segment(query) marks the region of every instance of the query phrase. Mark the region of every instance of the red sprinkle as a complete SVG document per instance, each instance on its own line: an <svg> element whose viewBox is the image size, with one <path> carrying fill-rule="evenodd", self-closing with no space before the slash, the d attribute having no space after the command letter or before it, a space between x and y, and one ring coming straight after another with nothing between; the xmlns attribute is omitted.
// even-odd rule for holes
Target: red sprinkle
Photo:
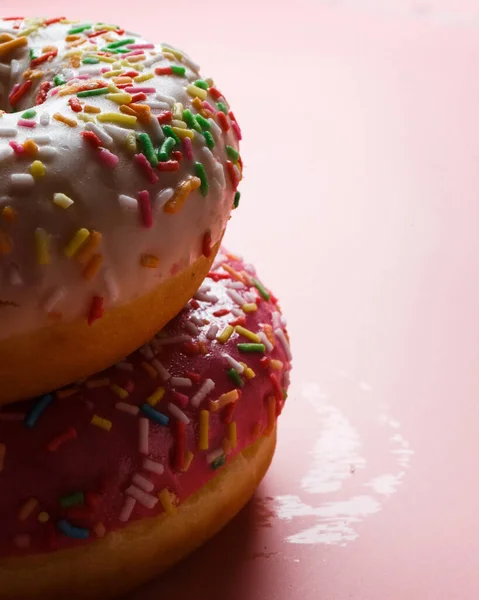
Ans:
<svg viewBox="0 0 479 600"><path fill-rule="evenodd" d="M175 420L174 427L174 433L176 440L174 451L173 465L176 470L180 470L184 467L185 449L186 444L185 443L186 439L185 432L185 423L179 420Z"/></svg>
<svg viewBox="0 0 479 600"><path fill-rule="evenodd" d="M196 355L200 354L201 350L199 345L195 342L184 342L182 346L183 352L187 355Z"/></svg>
<svg viewBox="0 0 479 600"><path fill-rule="evenodd" d="M172 112L170 111L164 111L157 115L158 120L160 124L165 124L171 122L172 118Z"/></svg>
<svg viewBox="0 0 479 600"><path fill-rule="evenodd" d="M232 128L234 132L236 137L238 140L242 140L242 134L240 129L239 126L236 121L232 121Z"/></svg>
<svg viewBox="0 0 479 600"><path fill-rule="evenodd" d="M211 279L216 282L220 281L221 280L229 279L231 278L229 274L224 273L209 272L206 277Z"/></svg>
<svg viewBox="0 0 479 600"><path fill-rule="evenodd" d="M171 161L159 162L157 168L160 172L169 172L178 171L179 169L179 162L175 160L169 160Z"/></svg>
<svg viewBox="0 0 479 600"><path fill-rule="evenodd" d="M27 80L14 91L10 94L9 99L10 104L13 108L32 86L32 80Z"/></svg>
<svg viewBox="0 0 479 600"><path fill-rule="evenodd" d="M211 256L212 248L212 242L211 235L210 231L206 231L203 237L202 244L202 252L205 257L209 257Z"/></svg>
<svg viewBox="0 0 479 600"><path fill-rule="evenodd" d="M133 95L132 96L131 102L134 103L140 102L147 99L147 95L145 93L141 92Z"/></svg>
<svg viewBox="0 0 479 600"><path fill-rule="evenodd" d="M15 153L21 155L25 153L25 149L23 145L18 142L14 141L16 140L13 140L9 141L9 143L10 147L11 146Z"/></svg>
<svg viewBox="0 0 479 600"><path fill-rule="evenodd" d="M143 154L136 154L134 158L136 162L150 183L154 184L160 179L153 170L151 165Z"/></svg>
<svg viewBox="0 0 479 600"><path fill-rule="evenodd" d="M186 395L176 391L172 391L172 395L177 402L179 403L181 407L185 407L187 404L189 399Z"/></svg>
<svg viewBox="0 0 479 600"><path fill-rule="evenodd" d="M69 427L64 433L60 434L52 439L47 446L47 450L51 452L55 452L66 442L77 438L77 430L73 427Z"/></svg>
<svg viewBox="0 0 479 600"><path fill-rule="evenodd" d="M88 325L92 325L96 320L100 319L103 315L103 297L99 296L93 296L92 301L88 318Z"/></svg>
<svg viewBox="0 0 479 600"><path fill-rule="evenodd" d="M238 325L244 327L246 324L246 318L243 316L241 316L234 320L229 322L229 326L230 325L234 327Z"/></svg>
<svg viewBox="0 0 479 600"><path fill-rule="evenodd" d="M90 38L92 38L103 34L108 32L108 30L104 29L103 30L95 31L96 32L87 33L87 37Z"/></svg>
<svg viewBox="0 0 479 600"><path fill-rule="evenodd" d="M226 132L230 129L230 125L226 116L223 112L220 111L216 113L217 118L221 128L224 132Z"/></svg>
<svg viewBox="0 0 479 600"><path fill-rule="evenodd" d="M55 17L57 18L52 18L48 19L44 22L45 26L49 26L50 25L61 21L66 19L66 17Z"/></svg>
<svg viewBox="0 0 479 600"><path fill-rule="evenodd" d="M189 303L192 308L196 310L196 308L197 310L200 306L197 300L193 298L194 299L191 299Z"/></svg>
<svg viewBox="0 0 479 600"><path fill-rule="evenodd" d="M188 372L185 373L186 377L190 378L194 383L200 383L201 379L201 378L200 374L193 372L188 371Z"/></svg>
<svg viewBox="0 0 479 600"><path fill-rule="evenodd" d="M3 17L3 20L6 21L20 20L24 20L24 17Z"/></svg>
<svg viewBox="0 0 479 600"><path fill-rule="evenodd" d="M102 144L101 140L98 137L94 132L90 131L82 131L80 135L91 145L95 148L99 148Z"/></svg>
<svg viewBox="0 0 479 600"><path fill-rule="evenodd" d="M47 61L51 60L56 57L58 53L58 49L57 49L47 52L32 60L30 64L30 68L35 68L40 65Z"/></svg>
<svg viewBox="0 0 479 600"><path fill-rule="evenodd" d="M269 369L271 362L270 358L265 356L259 360L261 366L265 369Z"/></svg>
<svg viewBox="0 0 479 600"><path fill-rule="evenodd" d="M182 159L182 155L181 151L177 150L173 150L171 153L171 156L173 160L179 161Z"/></svg>
<svg viewBox="0 0 479 600"><path fill-rule="evenodd" d="M235 170L234 166L232 162L228 160L227 162L226 160L226 165L229 176L234 190L236 190L239 184L238 177Z"/></svg>
<svg viewBox="0 0 479 600"><path fill-rule="evenodd" d="M221 309L213 313L213 316L217 317L221 317L226 315L230 313L230 310L226 309Z"/></svg>
<svg viewBox="0 0 479 600"><path fill-rule="evenodd" d="M68 101L72 111L77 112L81 112L82 110L82 106L80 102L77 97L73 96L71 96Z"/></svg>
<svg viewBox="0 0 479 600"><path fill-rule="evenodd" d="M138 193L138 203L140 211L141 221L142 225L146 228L151 228L153 225L152 209L150 199L150 195L147 190L143 190Z"/></svg>
<svg viewBox="0 0 479 600"><path fill-rule="evenodd" d="M159 68L161 67L155 68L155 74L158 75L168 75L173 73L171 66L167 66L169 67L165 67Z"/></svg>
<svg viewBox="0 0 479 600"><path fill-rule="evenodd" d="M184 137L182 141L183 146L185 155L188 160L193 160L193 148L191 139L187 137Z"/></svg>
<svg viewBox="0 0 479 600"><path fill-rule="evenodd" d="M42 82L40 85L39 90L37 94L35 104L38 105L42 104L46 99L46 97L52 85L51 82Z"/></svg>
<svg viewBox="0 0 479 600"><path fill-rule="evenodd" d="M137 71L131 70L121 74L123 75L120 76L129 77L135 77L139 75L139 74Z"/></svg>
<svg viewBox="0 0 479 600"><path fill-rule="evenodd" d="M231 423L233 417L233 413L235 409L236 405L236 402L233 402L226 405L226 406L223 410L221 416L221 420L224 424L228 424ZM241 390L238 389L238 393L239 393L241 397Z"/></svg>
<svg viewBox="0 0 479 600"><path fill-rule="evenodd" d="M208 92L212 97L216 101L223 97L223 95L218 89L214 87L210 87L208 90Z"/></svg>

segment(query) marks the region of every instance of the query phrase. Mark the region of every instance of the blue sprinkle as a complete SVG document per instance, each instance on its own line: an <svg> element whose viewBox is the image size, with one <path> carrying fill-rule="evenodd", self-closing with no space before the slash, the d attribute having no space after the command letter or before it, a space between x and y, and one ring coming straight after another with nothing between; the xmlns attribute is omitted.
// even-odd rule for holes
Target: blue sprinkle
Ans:
<svg viewBox="0 0 479 600"><path fill-rule="evenodd" d="M24 425L28 428L33 428L36 424L43 412L52 401L54 397L50 394L46 394L40 398L26 415L24 421Z"/></svg>
<svg viewBox="0 0 479 600"><path fill-rule="evenodd" d="M148 404L143 404L140 408L143 413L150 419L155 422L165 426L169 424L169 417L155 410Z"/></svg>
<svg viewBox="0 0 479 600"><path fill-rule="evenodd" d="M88 539L90 532L87 528L76 527L72 525L66 520L63 519L57 522L57 527L62 533L68 537L78 539Z"/></svg>

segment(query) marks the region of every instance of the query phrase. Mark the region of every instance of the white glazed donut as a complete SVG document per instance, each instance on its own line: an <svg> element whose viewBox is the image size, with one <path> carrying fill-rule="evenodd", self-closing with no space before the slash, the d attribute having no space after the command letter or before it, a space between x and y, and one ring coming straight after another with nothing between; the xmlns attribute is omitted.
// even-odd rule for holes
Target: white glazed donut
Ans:
<svg viewBox="0 0 479 600"><path fill-rule="evenodd" d="M238 203L242 166L237 147L241 134L233 113L211 79L202 79L197 66L182 52L169 46L153 44L116 26L51 19L0 20L0 101L5 112L0 120L0 404L39 394L106 367L152 337L196 291L211 265L233 206Z"/></svg>

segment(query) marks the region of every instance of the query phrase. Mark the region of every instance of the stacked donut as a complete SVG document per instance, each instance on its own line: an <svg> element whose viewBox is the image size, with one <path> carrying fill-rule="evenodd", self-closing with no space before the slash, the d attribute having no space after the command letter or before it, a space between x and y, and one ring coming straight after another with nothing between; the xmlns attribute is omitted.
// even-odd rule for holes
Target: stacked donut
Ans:
<svg viewBox="0 0 479 600"><path fill-rule="evenodd" d="M289 339L277 300L257 277L254 268L219 247L231 210L238 206L242 164L238 146L242 134L232 110L212 79L203 78L193 60L171 45L156 45L113 24L13 17L0 21L0 320L0 484L0 598L108 598L118 595L173 564L215 533L248 501L269 465L275 448L276 420L285 402L291 366Z"/></svg>

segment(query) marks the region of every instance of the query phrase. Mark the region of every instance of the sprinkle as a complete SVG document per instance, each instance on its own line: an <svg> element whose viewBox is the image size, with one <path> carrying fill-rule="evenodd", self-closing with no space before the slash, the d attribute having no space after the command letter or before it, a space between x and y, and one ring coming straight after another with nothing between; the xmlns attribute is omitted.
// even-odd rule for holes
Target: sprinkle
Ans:
<svg viewBox="0 0 479 600"><path fill-rule="evenodd" d="M22 36L6 41L0 44L0 58L17 48L27 45L28 41L27 37L23 34Z"/></svg>
<svg viewBox="0 0 479 600"><path fill-rule="evenodd" d="M49 113L45 112L43 112L40 116L40 122L42 126L47 126L50 122L50 117Z"/></svg>
<svg viewBox="0 0 479 600"><path fill-rule="evenodd" d="M146 190L138 192L138 204L140 212L141 222L144 228L150 228L153 226L152 209L151 205L149 192Z"/></svg>
<svg viewBox="0 0 479 600"><path fill-rule="evenodd" d="M112 422L106 419L102 418L95 414L92 418L90 422L91 424L103 429L108 432L111 430L112 426Z"/></svg>
<svg viewBox="0 0 479 600"><path fill-rule="evenodd" d="M158 359L153 359L151 362L152 364L158 372L160 376L160 377L164 382L168 381L171 377L171 376L167 369L162 365Z"/></svg>
<svg viewBox="0 0 479 600"><path fill-rule="evenodd" d="M232 368L227 371L227 374L233 382L235 386L239 387L243 387L244 383L241 377L237 371L233 368Z"/></svg>
<svg viewBox="0 0 479 600"><path fill-rule="evenodd" d="M200 190L203 196L207 196L209 187L208 182L206 174L204 167L201 162L195 162L195 175L199 178L201 183L200 186Z"/></svg>
<svg viewBox="0 0 479 600"><path fill-rule="evenodd" d="M137 116L127 115L120 113L109 112L107 113L102 113L98 114L97 119L102 122L106 122L117 123L123 125L127 127L134 127L137 121Z"/></svg>
<svg viewBox="0 0 479 600"><path fill-rule="evenodd" d="M267 336L266 336L264 332L259 332L258 335L261 341L265 346L267 352L271 352L272 351L274 347L271 343Z"/></svg>
<svg viewBox="0 0 479 600"><path fill-rule="evenodd" d="M44 304L44 310L48 315L58 303L64 297L65 293L65 289L59 286L49 297Z"/></svg>
<svg viewBox="0 0 479 600"><path fill-rule="evenodd" d="M4 443L0 443L0 474L4 469L6 453L6 447Z"/></svg>
<svg viewBox="0 0 479 600"><path fill-rule="evenodd" d="M85 130L94 133L101 142L101 146L111 146L113 143L113 138L105 132L105 130L94 123L90 122L85 125Z"/></svg>
<svg viewBox="0 0 479 600"><path fill-rule="evenodd" d="M10 106L15 107L21 99L28 91L32 85L32 80L30 79L17 87L14 86L13 90L9 97ZM0 56L2 55L1 51L2 45L0 43Z"/></svg>
<svg viewBox="0 0 479 600"><path fill-rule="evenodd" d="M206 144L209 149L211 149L215 147L215 143L214 139L212 135L209 131L204 131L203 134Z"/></svg>
<svg viewBox="0 0 479 600"><path fill-rule="evenodd" d="M240 398L241 393L237 388L226 393L221 395L216 401L210 400L210 409L212 412L216 412L228 404L235 402Z"/></svg>
<svg viewBox="0 0 479 600"><path fill-rule="evenodd" d="M208 454L207 453L206 459L208 464L212 464L213 462L224 454L223 448L218 448Z"/></svg>
<svg viewBox="0 0 479 600"><path fill-rule="evenodd" d="M200 179L197 177L190 177L185 180L179 183L176 188L174 197L170 200L164 205L164 211L171 214L177 213L181 208L190 193L200 187L201 183Z"/></svg>
<svg viewBox="0 0 479 600"><path fill-rule="evenodd" d="M25 427L30 429L34 427L44 411L53 400L53 397L50 393L41 397L27 413L25 417L24 422Z"/></svg>
<svg viewBox="0 0 479 600"><path fill-rule="evenodd" d="M160 162L157 167L160 172L174 172L178 170L180 166L178 161L170 160L171 161Z"/></svg>
<svg viewBox="0 0 479 600"><path fill-rule="evenodd" d="M90 379L85 382L85 386L89 389L96 389L100 387L104 387L110 385L110 379L106 377L105 378L97 379Z"/></svg>
<svg viewBox="0 0 479 600"><path fill-rule="evenodd" d="M174 404L169 402L168 407L168 408L170 412L176 419L184 424L189 424L190 420L184 412Z"/></svg>
<svg viewBox="0 0 479 600"><path fill-rule="evenodd" d="M141 504L144 508L153 509L156 505L159 499L149 494L138 487L134 485L132 485L125 490L125 494L132 497Z"/></svg>
<svg viewBox="0 0 479 600"><path fill-rule="evenodd" d="M227 115L227 109L226 105L222 102L221 101L217 103L219 109L223 114Z"/></svg>
<svg viewBox="0 0 479 600"><path fill-rule="evenodd" d="M43 511L39 513L37 517L38 521L43 524L48 522L50 518L49 514L46 512Z"/></svg>
<svg viewBox="0 0 479 600"><path fill-rule="evenodd" d="M245 328L241 326L237 325L235 328L236 332L246 338L258 344L262 341L261 340L258 335Z"/></svg>
<svg viewBox="0 0 479 600"><path fill-rule="evenodd" d="M194 396L191 398L190 403L196 409L206 397L212 392L215 387L215 382L210 379L206 379L201 386Z"/></svg>
<svg viewBox="0 0 479 600"><path fill-rule="evenodd" d="M102 88L90 89L77 92L77 97L80 98L104 95L108 94L110 91L109 87L100 87Z"/></svg>
<svg viewBox="0 0 479 600"><path fill-rule="evenodd" d="M84 24L75 27L67 31L67 35L74 35L80 33L82 33L87 30L92 28L92 24Z"/></svg>
<svg viewBox="0 0 479 600"><path fill-rule="evenodd" d="M83 108L84 112L94 114L100 113L101 111L101 109L99 107L91 105L89 105L85 104Z"/></svg>
<svg viewBox="0 0 479 600"><path fill-rule="evenodd" d="M72 128L76 127L78 123L76 121L65 116L60 113L54 113L53 116L54 119L67 125Z"/></svg>
<svg viewBox="0 0 479 600"><path fill-rule="evenodd" d="M82 106L78 99L73 96L69 98L68 102L73 112L74 112L78 113L82 111Z"/></svg>
<svg viewBox="0 0 479 600"><path fill-rule="evenodd" d="M231 289L227 289L227 293L233 301L241 307L245 304L245 301L243 297L237 292L233 289L229 288Z"/></svg>
<svg viewBox="0 0 479 600"><path fill-rule="evenodd" d="M16 136L18 132L17 129L8 127L0 127L0 137L12 137Z"/></svg>
<svg viewBox="0 0 479 600"><path fill-rule="evenodd" d="M157 256L153 255L146 254L142 254L140 258L140 263L142 267L155 269L158 268L159 263L159 259Z"/></svg>
<svg viewBox="0 0 479 600"><path fill-rule="evenodd" d="M227 354L223 354L223 356L231 367L235 370L238 372L236 373L242 374L244 371L244 367L237 361L234 358Z"/></svg>
<svg viewBox="0 0 479 600"><path fill-rule="evenodd" d="M222 344L226 343L228 341L234 330L233 326L227 325L222 332L217 338L218 341Z"/></svg>
<svg viewBox="0 0 479 600"><path fill-rule="evenodd" d="M38 506L38 500L32 497L25 502L20 509L18 515L18 519L21 521L25 521L35 510Z"/></svg>
<svg viewBox="0 0 479 600"><path fill-rule="evenodd" d="M111 391L116 394L116 395L122 399L126 399L129 395L129 393L127 390L116 384L111 384L110 387Z"/></svg>
<svg viewBox="0 0 479 600"><path fill-rule="evenodd" d="M193 453L190 451L188 451L185 457L184 464L183 469L182 467L182 472L187 472L191 464L194 457Z"/></svg>
<svg viewBox="0 0 479 600"><path fill-rule="evenodd" d="M118 402L115 406L117 409L133 416L137 416L139 412L139 408L136 406L126 403L122 402Z"/></svg>
<svg viewBox="0 0 479 600"><path fill-rule="evenodd" d="M11 182L13 186L21 188L25 190L31 188L34 184L34 178L29 174L11 174Z"/></svg>
<svg viewBox="0 0 479 600"><path fill-rule="evenodd" d="M238 151L234 148L232 146L226 145L226 151L228 155L233 162L237 162L240 156Z"/></svg>
<svg viewBox="0 0 479 600"><path fill-rule="evenodd" d="M193 149L191 139L190 139L186 137L182 139L182 143L184 148L185 155L188 160L193 160L194 156L193 155Z"/></svg>
<svg viewBox="0 0 479 600"><path fill-rule="evenodd" d="M186 88L187 93L192 97L197 97L204 101L207 97L207 91L192 84L189 84Z"/></svg>
<svg viewBox="0 0 479 600"><path fill-rule="evenodd" d="M237 441L237 430L236 423L237 422L233 421L228 424L228 439L233 449L236 447Z"/></svg>
<svg viewBox="0 0 479 600"><path fill-rule="evenodd" d="M90 533L88 529L74 526L70 524L67 520L63 519L57 522L57 527L62 533L68 537L76 539L88 539Z"/></svg>
<svg viewBox="0 0 479 600"><path fill-rule="evenodd" d="M62 508L67 508L84 504L84 494L80 491L64 496L60 498L60 504Z"/></svg>
<svg viewBox="0 0 479 600"><path fill-rule="evenodd" d="M140 474L139 473L135 473L132 478L132 482L139 488L146 492L152 492L154 488L154 484L146 478Z"/></svg>
<svg viewBox="0 0 479 600"><path fill-rule="evenodd" d="M148 458L145 458L142 466L144 470L154 473L158 475L162 475L164 472L164 466L161 464ZM145 419L147 422L148 423L148 419Z"/></svg>
<svg viewBox="0 0 479 600"><path fill-rule="evenodd" d="M164 426L168 425L169 421L169 417L155 410L148 404L142 404L140 409L149 419L159 424Z"/></svg>
<svg viewBox="0 0 479 600"><path fill-rule="evenodd" d="M161 492L158 493L158 497L166 514L171 516L176 513L176 509L172 501L171 495L168 489L164 488Z"/></svg>
<svg viewBox="0 0 479 600"><path fill-rule="evenodd" d="M19 119L17 123L18 127L32 128L36 127L36 121L24 119Z"/></svg>
<svg viewBox="0 0 479 600"><path fill-rule="evenodd" d="M147 133L139 133L138 138L142 147L143 152L152 167L156 167L158 164L158 159L156 156L151 138Z"/></svg>
<svg viewBox="0 0 479 600"><path fill-rule="evenodd" d="M65 443L72 440L77 438L77 430L73 427L69 427L66 431L60 434L55 437L49 442L47 446L47 450L51 452L55 452Z"/></svg>
<svg viewBox="0 0 479 600"><path fill-rule="evenodd" d="M138 421L139 427L139 452L144 455L148 455L149 451L149 420L144 417L140 417Z"/></svg>
<svg viewBox="0 0 479 600"><path fill-rule="evenodd" d="M118 40L109 44L105 47L109 50L118 48L125 45L132 44L136 41L132 38L126 38L128 39Z"/></svg>
<svg viewBox="0 0 479 600"><path fill-rule="evenodd" d="M91 231L90 235L86 241L76 253L75 256L76 261L80 264L85 265L89 264L94 257L99 255L95 254L101 243L102 238L102 234L96 231ZM95 261L99 261L98 257Z"/></svg>
<svg viewBox="0 0 479 600"><path fill-rule="evenodd" d="M92 257L85 267L82 272L82 276L88 281L92 281L99 270L102 264L103 260L103 256L100 254L96 254L92 256Z"/></svg>
<svg viewBox="0 0 479 600"><path fill-rule="evenodd" d="M105 97L110 100L116 103L121 105L126 104L130 104L132 101L132 95L124 92L114 92L112 93L108 93Z"/></svg>
<svg viewBox="0 0 479 600"><path fill-rule="evenodd" d="M293 360L292 359L292 355L290 347L283 330L281 328L277 328L274 332L275 334L279 339L286 353L286 355L289 361Z"/></svg>
<svg viewBox="0 0 479 600"><path fill-rule="evenodd" d="M43 177L45 174L45 168L44 164L40 161L39 160L35 160L32 164L30 168L31 175L36 178Z"/></svg>
<svg viewBox="0 0 479 600"><path fill-rule="evenodd" d="M147 398L147 403L152 406L154 406L159 402L160 402L163 397L165 392L164 388L160 386Z"/></svg>
<svg viewBox="0 0 479 600"><path fill-rule="evenodd" d="M81 227L75 234L67 245L64 250L64 254L69 258L73 257L80 248L89 237L91 233L86 229Z"/></svg>
<svg viewBox="0 0 479 600"><path fill-rule="evenodd" d="M131 496L126 496L122 509L119 516L119 520L122 522L128 522L130 518L134 508L136 504L136 499Z"/></svg>
<svg viewBox="0 0 479 600"><path fill-rule="evenodd" d="M119 162L119 157L111 152L107 149L101 148L97 156L104 164L110 168L114 168Z"/></svg>
<svg viewBox="0 0 479 600"><path fill-rule="evenodd" d="M265 345L261 343L240 343L236 345L238 346L237 347L240 352L249 353L264 353L265 351Z"/></svg>
<svg viewBox="0 0 479 600"><path fill-rule="evenodd" d="M125 92L133 94L140 93L150 94L156 92L156 89L154 87L136 86L129 86L125 87Z"/></svg>
<svg viewBox="0 0 479 600"><path fill-rule="evenodd" d="M242 308L243 312L248 313L256 312L258 309L258 308L257 304L253 302L254 303L248 303L243 305Z"/></svg>

